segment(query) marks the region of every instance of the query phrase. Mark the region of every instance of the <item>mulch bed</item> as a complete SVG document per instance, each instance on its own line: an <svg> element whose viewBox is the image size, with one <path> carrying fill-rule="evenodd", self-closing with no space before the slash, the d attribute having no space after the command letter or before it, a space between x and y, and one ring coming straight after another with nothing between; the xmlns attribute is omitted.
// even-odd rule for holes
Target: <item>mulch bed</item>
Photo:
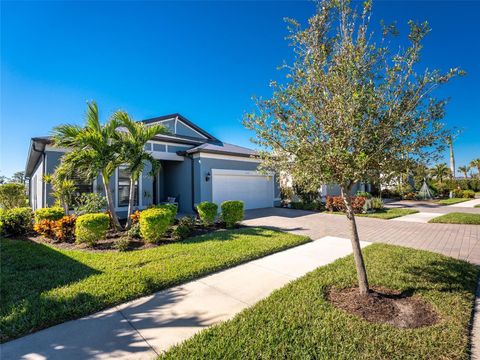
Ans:
<svg viewBox="0 0 480 360"><path fill-rule="evenodd" d="M370 294L366 296L359 293L358 286L353 288L337 289L331 289L328 294L328 299L334 306L347 312L358 316L370 322L388 324L400 328L416 328L434 325L440 320L438 315L431 306L418 297L412 296L408 296L400 292L380 287L373 287Z"/></svg>
<svg viewBox="0 0 480 360"><path fill-rule="evenodd" d="M127 231L117 231L109 230L105 239L97 241L95 245L91 246L84 244L78 244L74 242L61 242L45 238L41 236L30 236L25 240L33 241L39 243L47 243L60 249L75 250L82 250L92 252L119 251L116 248L116 242L123 237L127 236ZM172 232L170 229L161 240L155 243L144 242L143 239L131 238L128 246L128 250L140 250L152 248L175 242L183 241L182 240L174 237ZM225 230L224 224L220 223L217 223L211 226L207 227L197 223L188 238Z"/></svg>

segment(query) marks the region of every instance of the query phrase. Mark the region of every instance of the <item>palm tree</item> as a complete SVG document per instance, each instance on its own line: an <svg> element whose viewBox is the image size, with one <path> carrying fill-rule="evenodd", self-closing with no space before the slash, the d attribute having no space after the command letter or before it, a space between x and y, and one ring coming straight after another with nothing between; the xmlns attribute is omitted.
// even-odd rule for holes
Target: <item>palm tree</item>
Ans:
<svg viewBox="0 0 480 360"><path fill-rule="evenodd" d="M470 170L470 166L466 165L467 166L461 166L457 169L464 174L466 180L468 177L468 171Z"/></svg>
<svg viewBox="0 0 480 360"><path fill-rule="evenodd" d="M114 114L106 124L102 125L99 120L97 104L93 101L87 103L86 119L84 127L67 124L55 127L52 132L54 143L56 146L69 148L73 150L67 153L63 156L61 165L65 173L81 173L85 178L92 179L101 174L110 214L112 218L113 225L117 230L121 228L116 212L110 187L110 179L116 169L120 163L119 148L119 143L115 141L116 135L116 130L119 125Z"/></svg>
<svg viewBox="0 0 480 360"><path fill-rule="evenodd" d="M159 163L155 160L151 154L145 151L145 144L156 135L169 133L167 128L162 125L152 125L148 126L140 122L136 122L125 112L119 111L114 116L118 123L127 131L118 131L117 136L121 146L121 151L122 163L127 165L127 170L130 174L130 183L127 222L126 229L130 228L131 224L131 215L133 212L135 189L135 185L144 169L148 162L151 166L150 176L154 176L158 169Z"/></svg>
<svg viewBox="0 0 480 360"><path fill-rule="evenodd" d="M480 177L480 158L479 158L472 160L469 164L471 168L475 168L476 166L477 170L477 176Z"/></svg>
<svg viewBox="0 0 480 360"><path fill-rule="evenodd" d="M444 163L440 163L442 164L438 164L433 168L431 170L432 176L437 180L442 183L444 178L449 176L451 172L447 165Z"/></svg>

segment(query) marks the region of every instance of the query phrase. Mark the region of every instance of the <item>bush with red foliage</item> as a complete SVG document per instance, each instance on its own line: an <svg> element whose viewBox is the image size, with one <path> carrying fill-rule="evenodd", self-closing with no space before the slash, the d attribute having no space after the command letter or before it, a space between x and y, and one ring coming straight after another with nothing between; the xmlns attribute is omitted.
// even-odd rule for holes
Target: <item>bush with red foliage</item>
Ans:
<svg viewBox="0 0 480 360"><path fill-rule="evenodd" d="M137 210L135 212L130 215L131 221L132 221L132 225L135 224L139 223L140 217L140 212L141 211Z"/></svg>
<svg viewBox="0 0 480 360"><path fill-rule="evenodd" d="M340 196L327 196L326 201L326 209L329 211L335 211L346 212L346 209L343 198ZM361 213L365 204L366 198L361 196L351 197L352 206L354 213Z"/></svg>
<svg viewBox="0 0 480 360"><path fill-rule="evenodd" d="M34 230L39 234L46 238L62 242L73 242L75 238L74 236L76 217L75 215L70 215L62 217L60 220L55 221L49 220L42 220L38 222L34 225Z"/></svg>

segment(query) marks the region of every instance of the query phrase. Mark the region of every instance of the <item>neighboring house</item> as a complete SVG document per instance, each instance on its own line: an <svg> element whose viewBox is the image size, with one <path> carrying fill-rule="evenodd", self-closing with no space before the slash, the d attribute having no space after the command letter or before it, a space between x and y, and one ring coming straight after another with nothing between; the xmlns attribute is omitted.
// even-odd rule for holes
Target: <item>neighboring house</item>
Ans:
<svg viewBox="0 0 480 360"><path fill-rule="evenodd" d="M152 177L148 175L148 170L142 174L137 185L136 207L142 209L154 204L168 201L168 198L174 198L179 206L179 213L193 213L195 205L203 201L212 201L218 204L226 200L243 200L247 209L270 207L280 202L279 189L273 176L258 172L257 168L261 161L253 150L244 147L223 143L179 114L172 114L142 121L146 124L158 123L167 127L172 134L156 136L146 145L146 149L158 160L161 166L157 174ZM43 175L53 173L60 161L62 155L69 150L53 147L50 137L37 137L31 139L25 174L29 180L29 200L33 209L54 205L54 200L51 194L51 185L43 182ZM119 167L111 179L111 187L116 209L120 217L126 216L129 191L129 175L124 167ZM79 191L103 193L101 178L97 179L91 184L79 184Z"/></svg>

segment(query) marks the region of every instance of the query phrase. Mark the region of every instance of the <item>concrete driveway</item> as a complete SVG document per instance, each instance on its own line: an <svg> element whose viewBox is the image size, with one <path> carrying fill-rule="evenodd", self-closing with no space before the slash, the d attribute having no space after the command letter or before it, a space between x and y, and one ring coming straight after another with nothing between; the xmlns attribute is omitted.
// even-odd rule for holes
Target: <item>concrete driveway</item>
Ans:
<svg viewBox="0 0 480 360"><path fill-rule="evenodd" d="M362 241L387 243L432 251L464 260L480 265L480 225L432 224L407 222L358 217L357 222L360 237ZM350 229L348 221L345 216L281 208L266 208L246 211L246 219L244 223L251 226L265 226L310 236L313 240L327 236L336 236L346 238L350 238ZM461 210L457 206L456 211Z"/></svg>

